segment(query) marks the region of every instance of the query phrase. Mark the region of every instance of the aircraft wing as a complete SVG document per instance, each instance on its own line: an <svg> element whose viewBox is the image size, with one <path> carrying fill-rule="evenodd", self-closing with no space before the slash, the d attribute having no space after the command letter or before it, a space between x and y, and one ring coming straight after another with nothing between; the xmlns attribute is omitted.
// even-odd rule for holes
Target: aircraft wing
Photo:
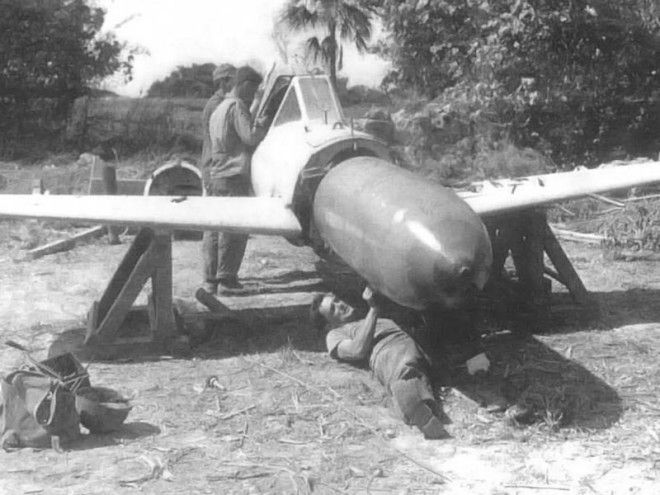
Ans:
<svg viewBox="0 0 660 495"><path fill-rule="evenodd" d="M0 195L0 218L64 219L94 223L144 226L167 230L213 230L240 233L251 233L293 236L301 233L301 227L294 213L279 198L241 197L216 197L118 196L26 195Z"/></svg>
<svg viewBox="0 0 660 495"><path fill-rule="evenodd" d="M581 197L593 194L651 184L660 182L660 161L643 161L627 165L613 166L606 165L595 169L579 169L575 171L540 175L521 178L479 182L474 184L475 191L458 191L459 196L470 205L475 212L483 216L494 215Z"/></svg>

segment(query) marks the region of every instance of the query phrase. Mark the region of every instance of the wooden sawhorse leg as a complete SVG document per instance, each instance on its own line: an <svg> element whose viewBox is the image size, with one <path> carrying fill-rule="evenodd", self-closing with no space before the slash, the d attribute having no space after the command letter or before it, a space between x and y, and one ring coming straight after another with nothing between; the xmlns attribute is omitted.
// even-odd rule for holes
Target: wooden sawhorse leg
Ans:
<svg viewBox="0 0 660 495"><path fill-rule="evenodd" d="M100 300L94 302L88 316L88 324L85 345L101 354L115 356L126 352L137 353L159 353L185 350L186 344L185 339L180 333L172 302L172 246L170 233L158 232L148 228L143 228L138 233L128 251L119 265ZM134 302L149 279L151 279L152 291L149 297L146 312L148 327L146 332L126 324L134 313L145 313L145 308L133 308Z"/></svg>
<svg viewBox="0 0 660 495"><path fill-rule="evenodd" d="M543 210L530 210L494 218L489 223L489 232L492 240L494 253L493 276L500 277L505 260L510 252L515 266L519 282L523 288L526 302L532 307L542 307L547 300L549 283L544 276L548 275L567 287L574 301L580 305L587 306L591 303L589 295L579 276L547 223L546 215ZM544 257L546 253L554 268L546 267Z"/></svg>

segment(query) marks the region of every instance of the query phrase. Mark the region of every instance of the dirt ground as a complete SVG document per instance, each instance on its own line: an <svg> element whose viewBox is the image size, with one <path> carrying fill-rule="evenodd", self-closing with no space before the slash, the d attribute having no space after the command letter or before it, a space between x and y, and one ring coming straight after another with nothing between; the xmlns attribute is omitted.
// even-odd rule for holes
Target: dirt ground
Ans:
<svg viewBox="0 0 660 495"><path fill-rule="evenodd" d="M122 430L109 435L85 435L82 441L67 451L25 449L0 453L0 494L204 493L386 493L509 494L554 493L591 494L660 493L660 364L660 265L652 262L618 263L604 258L599 249L565 242L566 249L601 310L596 317L567 304L565 293L554 296L554 308L543 322L526 324L527 337L507 332L507 324L486 324L486 346L493 363L490 376L473 378L461 366L461 351L447 346L447 374L437 385L452 438L430 442L397 419L381 386L363 369L335 363L323 351L323 338L310 330L306 308L313 294L329 287L319 276L317 258L307 248L295 248L280 238L252 237L242 274L247 285L244 295L223 299L239 318L206 323L189 315L202 309L193 298L200 274L199 242L183 239L174 243L174 291L192 334L194 349L189 357L140 358L88 363L93 384L114 387L132 399L134 406ZM33 261L21 261L21 247L44 228L34 222L0 222L0 340L14 339L32 349L39 358L81 342L86 314L93 300L98 299L131 240L125 235L123 245L109 246L102 240ZM488 408L503 401L528 405L535 411L527 424L518 424ZM24 360L19 352L3 345L0 349L0 372L5 373ZM208 378L217 377L217 387L205 387Z"/></svg>

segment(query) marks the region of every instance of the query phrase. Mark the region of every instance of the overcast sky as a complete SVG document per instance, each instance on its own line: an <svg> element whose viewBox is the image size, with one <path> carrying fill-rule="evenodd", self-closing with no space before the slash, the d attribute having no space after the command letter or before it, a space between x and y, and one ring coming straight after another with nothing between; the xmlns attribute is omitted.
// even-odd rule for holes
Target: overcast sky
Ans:
<svg viewBox="0 0 660 495"><path fill-rule="evenodd" d="M278 58L276 49L271 39L273 21L285 0L97 0L97 4L107 11L104 29L114 31L119 39L141 47L149 53L137 57L134 64L134 80L125 86L110 81L109 88L121 94L135 96L145 93L153 81L166 77L176 66L210 62L218 64L227 61L236 64L252 61L261 62L262 68L267 68ZM388 66L385 62L373 56L362 57L353 50L346 50L343 75L349 76L349 84L377 85L385 74ZM294 51L297 44L294 39L291 50Z"/></svg>

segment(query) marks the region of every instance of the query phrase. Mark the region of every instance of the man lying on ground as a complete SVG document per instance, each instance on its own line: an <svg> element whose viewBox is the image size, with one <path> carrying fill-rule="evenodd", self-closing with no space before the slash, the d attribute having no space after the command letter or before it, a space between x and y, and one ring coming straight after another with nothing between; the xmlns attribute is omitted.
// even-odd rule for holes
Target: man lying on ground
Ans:
<svg viewBox="0 0 660 495"><path fill-rule="evenodd" d="M362 296L371 308L363 321L354 321L354 309L331 294L319 295L312 301L311 314L312 320L318 328L322 326L328 331L326 338L327 349L331 357L338 360L353 363L368 363L375 376L391 395L406 424L416 426L429 439L447 438L448 434L438 417L439 407L435 400L428 373L429 363L415 341L392 320L379 317L380 310L373 292L367 287Z"/></svg>

